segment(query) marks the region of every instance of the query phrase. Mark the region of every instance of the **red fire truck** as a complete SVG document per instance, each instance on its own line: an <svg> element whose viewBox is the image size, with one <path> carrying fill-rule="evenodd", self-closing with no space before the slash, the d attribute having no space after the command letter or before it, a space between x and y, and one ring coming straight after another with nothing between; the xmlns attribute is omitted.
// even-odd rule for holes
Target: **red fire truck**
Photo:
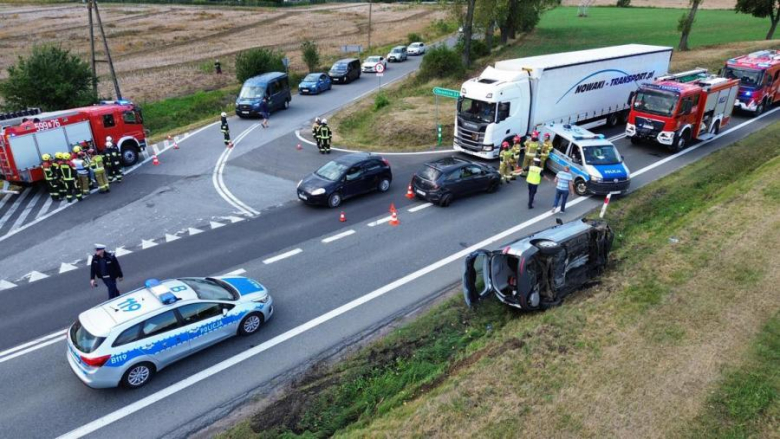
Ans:
<svg viewBox="0 0 780 439"><path fill-rule="evenodd" d="M693 140L704 140L718 134L721 128L728 124L733 110L740 82L735 79L728 79L708 74L706 69L697 69L677 74L659 77L655 82L641 85L634 96L625 135L635 144L647 139L666 146L673 151L681 151Z"/></svg>
<svg viewBox="0 0 780 439"><path fill-rule="evenodd" d="M728 60L723 71L723 76L730 79L738 79L740 83L738 98L735 104L738 108L759 115L775 103L780 100L780 51L774 50L764 50Z"/></svg>
<svg viewBox="0 0 780 439"><path fill-rule="evenodd" d="M117 101L98 104L92 106L46 113L31 110L0 115L0 178L11 182L32 183L43 180L43 173L40 167L42 154L47 153L53 156L57 152L70 152L73 146L85 141L94 145L99 150L104 150L106 136L111 136L121 152L124 165L128 166L137 162L140 151L146 149L146 138L141 109L128 101ZM26 118L28 123L21 123Z"/></svg>

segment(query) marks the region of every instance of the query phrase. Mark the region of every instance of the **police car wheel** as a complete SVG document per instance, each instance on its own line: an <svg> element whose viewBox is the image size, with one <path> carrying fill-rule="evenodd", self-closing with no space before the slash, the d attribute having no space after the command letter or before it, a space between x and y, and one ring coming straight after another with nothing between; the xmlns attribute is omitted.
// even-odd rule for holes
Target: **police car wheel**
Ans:
<svg viewBox="0 0 780 439"><path fill-rule="evenodd" d="M263 322L263 318L262 314L258 313L251 313L242 319L239 328L239 334L243 336L254 334L259 329Z"/></svg>
<svg viewBox="0 0 780 439"><path fill-rule="evenodd" d="M139 388L149 382L154 375L155 369L153 365L149 363L139 363L128 369L123 376L121 384L126 388L135 389Z"/></svg>
<svg viewBox="0 0 780 439"><path fill-rule="evenodd" d="M580 196L583 196L587 194L587 185L585 181L581 179L577 179L576 181L575 179L574 185L575 193Z"/></svg>

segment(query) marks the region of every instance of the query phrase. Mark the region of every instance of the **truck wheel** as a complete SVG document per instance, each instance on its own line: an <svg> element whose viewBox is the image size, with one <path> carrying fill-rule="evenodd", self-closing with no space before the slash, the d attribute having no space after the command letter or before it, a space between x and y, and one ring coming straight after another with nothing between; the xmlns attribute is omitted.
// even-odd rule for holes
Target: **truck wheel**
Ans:
<svg viewBox="0 0 780 439"><path fill-rule="evenodd" d="M754 113L754 116L758 116L762 114L763 113L765 108L764 101L762 101L757 107Z"/></svg>
<svg viewBox="0 0 780 439"><path fill-rule="evenodd" d="M137 146L133 144L124 144L121 150L121 153L123 164L126 167L134 165L138 160L139 154L139 150Z"/></svg>
<svg viewBox="0 0 780 439"><path fill-rule="evenodd" d="M623 125L624 124L628 123L630 111L627 110L620 113L620 121Z"/></svg>
<svg viewBox="0 0 780 439"><path fill-rule="evenodd" d="M580 196L583 196L587 194L587 184L583 179L579 178L577 178L574 183L574 189L576 194Z"/></svg>
<svg viewBox="0 0 780 439"><path fill-rule="evenodd" d="M689 131L685 130L681 135L676 136L673 143L670 147L672 152L677 152L681 151L687 147L690 137Z"/></svg>
<svg viewBox="0 0 780 439"><path fill-rule="evenodd" d="M619 119L619 117L617 113L611 113L611 114L607 116L606 121L607 126L610 127L614 127L618 125Z"/></svg>
<svg viewBox="0 0 780 439"><path fill-rule="evenodd" d="M641 140L639 137L635 136L629 138L632 145L637 145L641 144Z"/></svg>

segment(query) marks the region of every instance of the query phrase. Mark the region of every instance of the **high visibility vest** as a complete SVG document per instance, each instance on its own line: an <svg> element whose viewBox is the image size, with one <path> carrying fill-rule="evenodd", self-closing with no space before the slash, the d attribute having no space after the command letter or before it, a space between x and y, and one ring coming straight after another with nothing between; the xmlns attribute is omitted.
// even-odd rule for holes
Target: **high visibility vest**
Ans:
<svg viewBox="0 0 780 439"><path fill-rule="evenodd" d="M91 163L92 165L92 169L97 173L104 172L105 168L103 162L103 157L99 155L98 155L94 157Z"/></svg>
<svg viewBox="0 0 780 439"><path fill-rule="evenodd" d="M528 171L527 182L531 184L539 185L541 182L541 178L542 168L534 165L530 166Z"/></svg>
<svg viewBox="0 0 780 439"><path fill-rule="evenodd" d="M46 180L50 181L55 179L54 173L52 168L51 165L47 164L43 168L44 175Z"/></svg>
<svg viewBox="0 0 780 439"><path fill-rule="evenodd" d="M538 142L532 141L530 141L526 143L526 154L529 155L535 155L537 150L539 146Z"/></svg>
<svg viewBox="0 0 780 439"><path fill-rule="evenodd" d="M73 171L73 170L70 164L66 162L62 162L60 165L60 170L62 177L62 179L66 181L70 181L74 180Z"/></svg>

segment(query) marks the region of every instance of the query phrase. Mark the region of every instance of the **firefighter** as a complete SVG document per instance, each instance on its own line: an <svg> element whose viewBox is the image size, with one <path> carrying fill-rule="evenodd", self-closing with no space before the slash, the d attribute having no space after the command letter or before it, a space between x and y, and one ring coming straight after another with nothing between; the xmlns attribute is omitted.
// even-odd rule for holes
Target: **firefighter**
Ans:
<svg viewBox="0 0 780 439"><path fill-rule="evenodd" d="M513 139L513 144L511 148L513 155L512 166L511 171L513 180L517 175L521 175L520 162L520 157L522 153L523 149L520 136L516 135Z"/></svg>
<svg viewBox="0 0 780 439"><path fill-rule="evenodd" d="M545 133L544 137L544 141L541 147L540 156L540 168L544 169L546 161L550 154L553 149L553 145L550 139L550 133Z"/></svg>
<svg viewBox="0 0 780 439"><path fill-rule="evenodd" d="M312 135L316 142L318 149L318 150L322 150L321 145L320 135L321 119L318 117L316 117L314 122L312 126Z"/></svg>
<svg viewBox="0 0 780 439"><path fill-rule="evenodd" d="M59 190L59 199L63 201L66 197L66 187L62 179L61 164L63 160L63 152L55 152L55 159L52 164L52 168L56 178L58 182Z"/></svg>
<svg viewBox="0 0 780 439"><path fill-rule="evenodd" d="M217 59L214 64L216 74L222 74L222 70L220 61Z"/></svg>
<svg viewBox="0 0 780 439"><path fill-rule="evenodd" d="M94 185L93 181L94 179L94 174L91 167L91 156L88 152L88 150L86 142L83 142L74 146L72 150L73 152L73 156L83 160L84 167L88 173L88 187L93 189Z"/></svg>
<svg viewBox="0 0 780 439"><path fill-rule="evenodd" d="M224 141L225 146L228 147L231 142L229 130L229 127L227 119L227 115L224 111L221 114L221 132L223 133Z"/></svg>
<svg viewBox="0 0 780 439"><path fill-rule="evenodd" d="M320 152L322 154L330 154L331 144L332 132L330 128L327 124L327 119L321 119L321 126L319 130L320 134L319 137L321 145Z"/></svg>
<svg viewBox="0 0 780 439"><path fill-rule="evenodd" d="M77 197L79 200L89 195L89 172L84 159L85 153L77 147L79 151L77 155L74 154L74 158L71 161L76 172L78 191Z"/></svg>
<svg viewBox="0 0 780 439"><path fill-rule="evenodd" d="M58 177L59 168L54 168L51 154L43 154L42 157L42 164L41 164L46 182L48 193L53 201L60 201L59 175Z"/></svg>
<svg viewBox="0 0 780 439"><path fill-rule="evenodd" d="M501 151L499 155L500 162L499 169L499 174L500 174L502 183L510 183L512 175L510 166L513 154L511 150L508 142L504 141L501 147Z"/></svg>
<svg viewBox="0 0 780 439"><path fill-rule="evenodd" d="M522 175L525 175L525 173L535 157L537 152L539 148L539 135L538 131L533 131L531 139L526 141L525 146L525 154L522 167L523 173Z"/></svg>
<svg viewBox="0 0 780 439"><path fill-rule="evenodd" d="M114 145L110 136L108 135L106 139L104 161L107 163L110 159L111 169L110 181L119 183L122 182L123 176L123 172L121 162L121 155L118 148Z"/></svg>
<svg viewBox="0 0 780 439"><path fill-rule="evenodd" d="M72 203L74 194L78 200L82 199L81 193L77 191L76 182L76 177L74 167L70 160L70 153L62 153L60 162L59 164L62 182L65 189L65 195L68 203Z"/></svg>
<svg viewBox="0 0 780 439"><path fill-rule="evenodd" d="M104 165L104 159L102 155L93 155L91 163L91 167L95 175L98 187L99 193L105 193L110 192L110 188L105 166Z"/></svg>

